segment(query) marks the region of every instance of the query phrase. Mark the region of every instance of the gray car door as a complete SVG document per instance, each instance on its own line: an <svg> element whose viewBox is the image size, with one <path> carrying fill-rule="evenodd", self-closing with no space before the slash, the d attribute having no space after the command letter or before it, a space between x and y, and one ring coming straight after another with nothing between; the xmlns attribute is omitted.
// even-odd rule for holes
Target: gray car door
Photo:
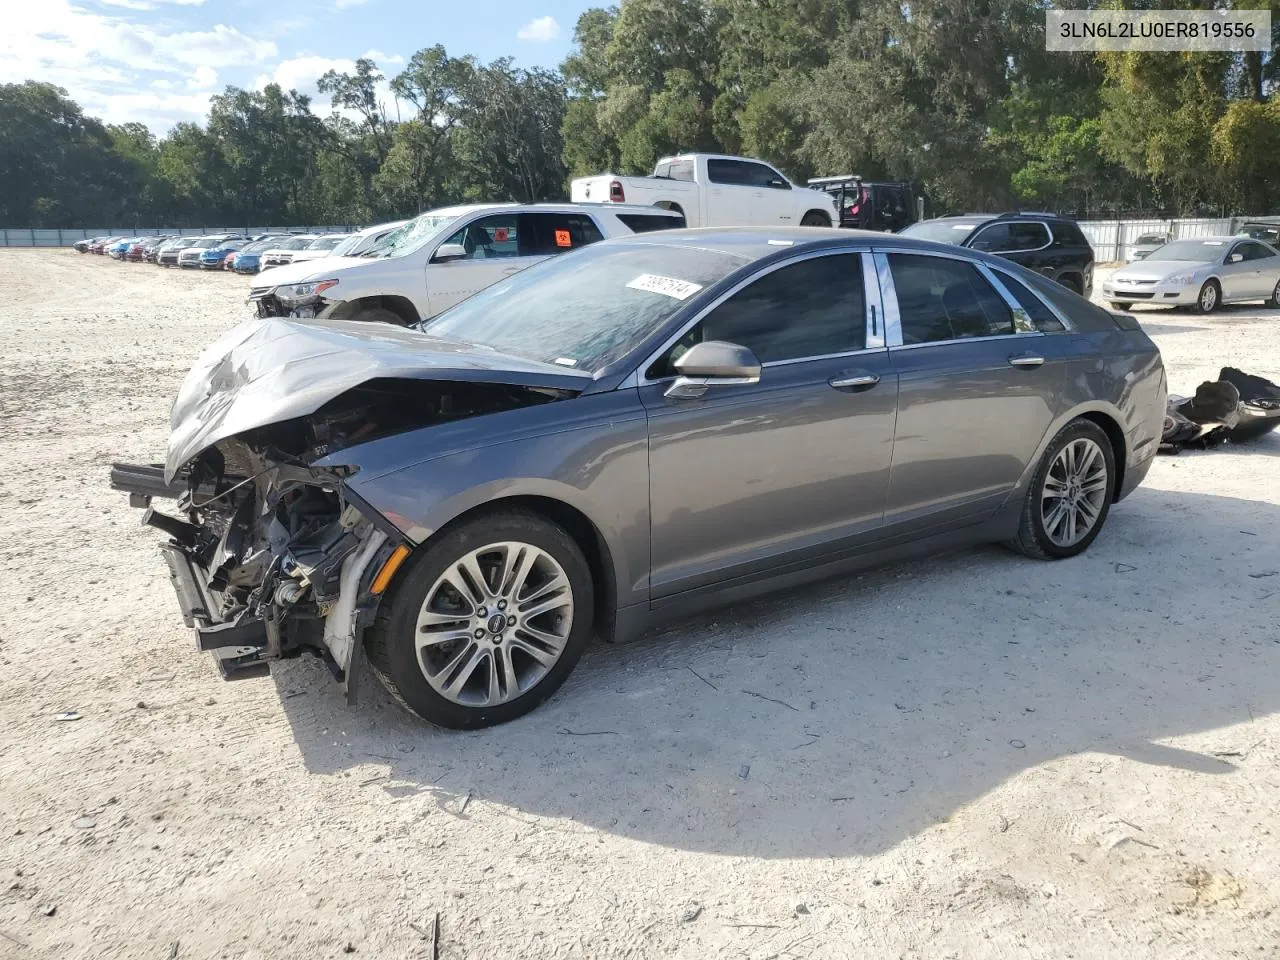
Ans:
<svg viewBox="0 0 1280 960"><path fill-rule="evenodd" d="M886 506L886 535L927 527L974 522L990 516L1016 485L1056 416L1070 347L1068 338L1043 334L992 269L960 258L887 249L875 253L886 313L889 356L899 383L899 411L895 430L894 459ZM1025 286L1019 285L1021 295L1033 297Z"/></svg>
<svg viewBox="0 0 1280 960"><path fill-rule="evenodd" d="M655 601L690 589L762 573L788 562L804 563L875 533L881 525L891 458L897 391L877 317L882 316L869 254L824 252L772 267L727 295L686 328L644 370L639 392L649 417L650 504L652 529L651 596ZM684 350L702 340L723 340L749 346L763 365L758 384L712 386L696 400L665 397L672 378L671 362Z"/></svg>
<svg viewBox="0 0 1280 960"><path fill-rule="evenodd" d="M1248 295L1250 299L1264 299L1270 297L1280 279L1280 257L1270 248L1256 241L1252 241L1240 245L1245 258L1244 264L1251 268Z"/></svg>
<svg viewBox="0 0 1280 960"><path fill-rule="evenodd" d="M1221 279L1223 302L1247 299L1254 295L1256 265L1248 260L1248 248L1250 241L1234 244L1224 256L1219 272Z"/></svg>

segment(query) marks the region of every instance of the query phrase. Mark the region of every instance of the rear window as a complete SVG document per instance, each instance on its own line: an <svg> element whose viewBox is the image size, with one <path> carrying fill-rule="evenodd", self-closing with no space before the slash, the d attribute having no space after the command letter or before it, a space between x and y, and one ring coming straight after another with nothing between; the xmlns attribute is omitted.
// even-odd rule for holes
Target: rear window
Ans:
<svg viewBox="0 0 1280 960"><path fill-rule="evenodd" d="M1054 246L1074 246L1091 248L1086 237L1075 223L1068 221L1052 221L1051 227L1054 238Z"/></svg>
<svg viewBox="0 0 1280 960"><path fill-rule="evenodd" d="M687 224L683 215L631 214L618 214L618 219L634 233L643 233L667 229L673 229L684 228Z"/></svg>
<svg viewBox="0 0 1280 960"><path fill-rule="evenodd" d="M962 244L984 220L933 220L917 222L901 231L901 235L927 241L939 242L957 245Z"/></svg>
<svg viewBox="0 0 1280 960"><path fill-rule="evenodd" d="M654 177L691 182L695 179L694 160L684 159L660 163L655 166Z"/></svg>
<svg viewBox="0 0 1280 960"><path fill-rule="evenodd" d="M1070 319L1074 327L1082 332L1102 332L1116 329L1116 324L1111 314L1058 283L1040 275L1028 272L1020 275L1020 279L1025 279L1028 286Z"/></svg>
<svg viewBox="0 0 1280 960"><path fill-rule="evenodd" d="M1065 329L1064 325L1052 311L1021 282L1008 273L1001 271L997 271L998 278L1026 313L1037 330L1044 333L1059 332Z"/></svg>

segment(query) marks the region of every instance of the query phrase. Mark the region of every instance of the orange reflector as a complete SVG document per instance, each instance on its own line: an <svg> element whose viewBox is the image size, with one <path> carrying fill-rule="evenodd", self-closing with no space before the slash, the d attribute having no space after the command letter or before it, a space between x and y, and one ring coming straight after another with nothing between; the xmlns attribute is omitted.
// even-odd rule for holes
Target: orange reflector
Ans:
<svg viewBox="0 0 1280 960"><path fill-rule="evenodd" d="M400 544L391 554L385 562L372 583L371 592L376 595L380 595L385 589L403 561L409 556L410 552L408 547Z"/></svg>

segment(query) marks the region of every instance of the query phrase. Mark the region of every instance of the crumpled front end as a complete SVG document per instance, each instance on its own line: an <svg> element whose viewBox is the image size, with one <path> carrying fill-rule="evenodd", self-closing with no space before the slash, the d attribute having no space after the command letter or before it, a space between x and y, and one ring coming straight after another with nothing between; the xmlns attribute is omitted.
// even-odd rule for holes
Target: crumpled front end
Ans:
<svg viewBox="0 0 1280 960"><path fill-rule="evenodd" d="M173 484L166 484L162 467L113 466L112 486L129 492L132 505L145 509L144 522L169 536L161 547L185 623L194 630L198 649L213 654L225 679L262 675L270 661L310 651L322 656L339 680L348 678L356 637L372 618L378 600L372 581L398 548L407 553L395 529L343 487L347 468L313 468L273 448L272 438L264 436L224 440L188 465ZM156 511L152 499L176 497L175 511Z"/></svg>

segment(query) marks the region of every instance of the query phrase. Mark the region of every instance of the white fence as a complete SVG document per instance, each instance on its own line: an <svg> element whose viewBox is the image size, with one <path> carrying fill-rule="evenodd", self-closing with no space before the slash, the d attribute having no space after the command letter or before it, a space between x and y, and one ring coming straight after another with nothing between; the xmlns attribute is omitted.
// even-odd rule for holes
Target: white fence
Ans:
<svg viewBox="0 0 1280 960"><path fill-rule="evenodd" d="M1238 217L1218 219L1126 220L1080 221L1078 225L1092 246L1097 262L1126 261L1129 250L1141 236L1151 234L1170 235L1175 239L1232 234L1236 232L1236 225L1250 219Z"/></svg>
<svg viewBox="0 0 1280 960"><path fill-rule="evenodd" d="M0 228L0 247L68 247L80 240L106 236L130 237L163 235L176 236L219 234L233 234L252 236L270 233L289 233L294 232L319 233L348 232L355 228L348 226L298 226L248 227L244 226L168 228L100 228L78 229Z"/></svg>

